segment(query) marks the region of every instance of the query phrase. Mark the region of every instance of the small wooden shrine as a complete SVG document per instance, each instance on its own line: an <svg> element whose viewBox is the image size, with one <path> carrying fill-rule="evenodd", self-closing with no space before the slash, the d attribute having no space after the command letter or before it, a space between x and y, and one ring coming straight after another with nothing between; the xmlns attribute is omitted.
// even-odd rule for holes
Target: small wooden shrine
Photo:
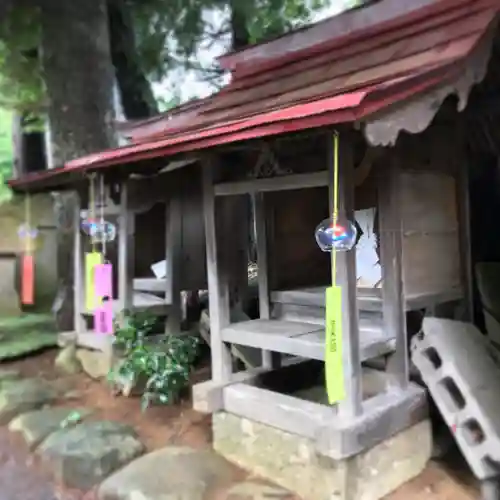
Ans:
<svg viewBox="0 0 500 500"><path fill-rule="evenodd" d="M308 498L326 499L337 493L348 499L380 498L423 470L432 450L425 388L410 381L409 338L419 332L423 315L459 315L468 320L472 308L467 185L468 123L471 111L487 100L489 88L498 84L492 69L498 60L498 2L483 0L383 0L363 9L352 11L278 39L224 56L219 63L232 72L232 82L216 96L189 104L128 130L134 145L76 160L61 169L11 183L17 190L66 187L75 172L107 171L109 185L119 163L151 177L139 190L148 201L155 187L168 205L166 259L173 267L171 256L194 252L192 239L184 241L177 214L181 213L185 231L190 225L189 210L203 218L211 329L212 379L193 387L194 408L214 414L214 447L225 456ZM339 133L339 204L344 217L357 223L361 233L354 250L338 253L336 283L342 289L342 354L345 397L333 406L327 403L321 370L325 360L325 290L331 283L330 259L315 243L314 228L331 214L335 154L332 137ZM132 231L128 230L129 194L134 179L120 178L119 291L120 309L132 303L132 274L127 269ZM256 234L259 316L238 323L230 312L239 306L248 291L248 233ZM256 349L261 353L260 367L236 372L231 354L231 344ZM179 203L177 183L187 169L191 169L188 184L200 181L198 194L185 203ZM191 161L191 166L162 171L150 158ZM171 306L175 279L166 288L161 304ZM403 470L375 463L408 464ZM191 232L199 237L203 229L195 225Z"/></svg>

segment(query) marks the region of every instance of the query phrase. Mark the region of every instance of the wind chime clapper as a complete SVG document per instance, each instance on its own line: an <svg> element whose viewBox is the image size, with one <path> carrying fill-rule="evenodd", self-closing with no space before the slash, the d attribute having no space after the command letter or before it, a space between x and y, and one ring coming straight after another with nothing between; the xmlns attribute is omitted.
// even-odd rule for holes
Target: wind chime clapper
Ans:
<svg viewBox="0 0 500 500"><path fill-rule="evenodd" d="M90 238L91 251L85 254L85 267L86 309L93 312L94 326L94 332L102 334L113 334L113 273L112 264L106 260L106 244L114 240L116 236L116 226L104 220L105 193L104 178L99 176L99 203L100 213L98 218L96 207L96 175L92 174L90 178L88 211L86 220L82 221L81 228Z"/></svg>
<svg viewBox="0 0 500 500"><path fill-rule="evenodd" d="M331 286L326 289L325 300L326 317L325 322L325 378L326 388L329 404L335 404L345 399L345 387L343 357L342 328L342 288L336 284L336 252L352 250L356 244L358 233L355 223L347 219L344 215L339 213L339 135L335 132L333 136L333 143L332 174L333 184L331 192L332 196L331 204L332 210L332 216L324 220L315 228L315 239L320 249L324 252L329 252L331 256Z"/></svg>
<svg viewBox="0 0 500 500"><path fill-rule="evenodd" d="M18 236L20 240L22 249L21 260L21 303L24 305L34 305L35 275L35 259L34 255L35 249L35 241L38 236L38 229L32 226L31 211L31 201L30 194L26 193L24 200L25 207L24 222L18 229Z"/></svg>

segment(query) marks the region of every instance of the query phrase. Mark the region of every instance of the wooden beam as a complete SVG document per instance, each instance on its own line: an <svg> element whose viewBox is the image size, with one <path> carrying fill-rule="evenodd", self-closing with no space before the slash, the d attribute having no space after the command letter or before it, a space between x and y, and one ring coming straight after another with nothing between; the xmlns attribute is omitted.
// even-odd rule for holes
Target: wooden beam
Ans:
<svg viewBox="0 0 500 500"><path fill-rule="evenodd" d="M467 161L465 155L456 155L457 177L457 209L459 220L460 257L462 276L462 281L464 301L464 316L459 319L469 322L474 322L474 308L473 289L474 283L473 272L472 255L471 251L470 208L469 175ZM463 135L459 135L458 140L464 141ZM460 147L458 151L463 151Z"/></svg>
<svg viewBox="0 0 500 500"><path fill-rule="evenodd" d="M235 373L231 375L230 379L224 382L217 382L210 380L197 384L192 387L192 393L193 409L202 413L214 413L224 410L223 393L223 389L229 385L243 383L251 385L259 385L263 375L268 374L272 376L276 375L276 370L260 366ZM283 362L283 368L294 367L308 362L302 358L289 358Z"/></svg>
<svg viewBox="0 0 500 500"><path fill-rule="evenodd" d="M406 390L395 393L381 393L363 402L363 411L358 417L348 418L332 415L331 408L325 405L274 392L243 383L234 383L223 388L223 405L226 412L314 441L318 455L335 460L342 460L359 454L373 447L400 432L428 418L427 396L425 390L416 385L409 386Z"/></svg>
<svg viewBox="0 0 500 500"><path fill-rule="evenodd" d="M355 456L389 439L399 433L423 421L428 419L428 406L426 390L415 384L411 384L403 391L384 391L364 401L362 414L355 418L346 419L334 418L324 428L317 431L315 435L316 449L318 454L336 461Z"/></svg>
<svg viewBox="0 0 500 500"><path fill-rule="evenodd" d="M118 299L120 302L121 313L126 310L131 311L133 306L133 285L134 243L130 218L130 213L128 207L128 188L127 181L123 181L121 185L120 210L118 233Z"/></svg>
<svg viewBox="0 0 500 500"><path fill-rule="evenodd" d="M78 191L74 195L73 234L73 239L74 277L73 290L74 312L74 327L77 337L86 332L86 325L85 320L82 315L85 293L85 287L83 277L83 264L82 247L80 210L81 202Z"/></svg>
<svg viewBox="0 0 500 500"><path fill-rule="evenodd" d="M230 379L232 371L232 359L230 350L221 337L221 330L229 325L230 320L228 279L225 271L220 265L219 258L215 213L215 201L213 179L213 161L210 157L202 166L203 184L203 208L205 228L208 287L211 345L212 379L216 382L222 382Z"/></svg>
<svg viewBox="0 0 500 500"><path fill-rule="evenodd" d="M224 408L226 412L257 422L277 428L283 431L313 439L318 429L326 426L334 418L330 407L282 394L240 383L224 387L223 394Z"/></svg>
<svg viewBox="0 0 500 500"><path fill-rule="evenodd" d="M275 291L271 291L271 303L285 304L289 306L293 305L301 307L307 307L320 308L324 309L325 305L325 291L326 287L315 287L302 289ZM414 311L431 307L435 305L461 300L464 295L462 289L457 289L446 291L407 295L405 295L405 311ZM382 289L369 289L357 288L357 297L358 307L360 311L369 312L381 312L383 306L382 293Z"/></svg>
<svg viewBox="0 0 500 500"><path fill-rule="evenodd" d="M179 193L171 194L170 200L166 201L166 252L165 256L166 262L166 277L165 302L170 305L169 311L165 327L167 333L177 333L181 332L182 311L180 283L182 266L182 224L181 201Z"/></svg>
<svg viewBox="0 0 500 500"><path fill-rule="evenodd" d="M322 171L313 173L299 174L260 179L231 182L216 184L214 188L216 196L229 196L281 191L312 188L328 186L328 171Z"/></svg>
<svg viewBox="0 0 500 500"><path fill-rule="evenodd" d="M259 314L261 319L270 319L270 308L268 274L267 243L267 233L265 217L265 212L264 199L263 194L259 193L253 196L254 208L257 255L258 273Z"/></svg>
<svg viewBox="0 0 500 500"><path fill-rule="evenodd" d="M256 193L253 197L257 254L258 280L259 312L260 319L270 319L271 312L270 305L269 279L268 258L267 230L265 212L265 203L263 193ZM278 367L280 363L280 355L271 351L262 350L262 365L270 369Z"/></svg>
<svg viewBox="0 0 500 500"><path fill-rule="evenodd" d="M386 171L379 176L379 225L382 279L383 314L385 329L388 335L396 340L396 349L394 354L389 358L386 370L388 374L388 384L400 388L405 388L409 382L409 362L405 307L405 301L402 270L402 233L403 229L400 216L398 164L398 157L396 152L391 155L390 163Z"/></svg>
<svg viewBox="0 0 500 500"><path fill-rule="evenodd" d="M360 338L358 319L356 265L356 249L346 252L337 252L337 285L341 287L342 293L342 334L344 379L346 398L338 404L338 410L339 416L352 417L359 415L362 411L362 376ZM339 141L339 210L349 221L354 221L354 170L353 145L349 134L344 134ZM328 146L330 181L329 186L331 201L333 198L333 164L334 160L333 135L327 136Z"/></svg>
<svg viewBox="0 0 500 500"><path fill-rule="evenodd" d="M262 349L276 353L286 354L324 361L325 357L325 329L324 325L311 322L302 322L298 319L291 321L274 319L270 320L258 319L233 323L223 329L221 335L223 340L233 344ZM371 318L360 323L360 360L364 361L393 352L395 345L395 340L386 336L380 323Z"/></svg>
<svg viewBox="0 0 500 500"><path fill-rule="evenodd" d="M137 291L153 293L164 293L167 287L167 278L160 279L154 278L134 278L133 282L134 290Z"/></svg>

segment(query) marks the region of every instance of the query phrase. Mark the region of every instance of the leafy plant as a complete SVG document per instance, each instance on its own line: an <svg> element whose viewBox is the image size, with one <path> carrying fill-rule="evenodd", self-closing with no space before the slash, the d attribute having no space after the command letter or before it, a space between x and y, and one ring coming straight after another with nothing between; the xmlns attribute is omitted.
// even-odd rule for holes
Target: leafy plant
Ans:
<svg viewBox="0 0 500 500"><path fill-rule="evenodd" d="M156 318L144 315L127 315L124 327L117 328L115 335L115 346L122 350L123 358L120 364L109 375L112 381L120 380L122 384L132 387L143 381L145 386L141 404L143 410L147 409L152 403L171 404L177 401L182 390L188 383L192 366L198 351L199 338L192 336L180 336L168 335L159 342L152 345L146 341L146 336L155 326Z"/></svg>

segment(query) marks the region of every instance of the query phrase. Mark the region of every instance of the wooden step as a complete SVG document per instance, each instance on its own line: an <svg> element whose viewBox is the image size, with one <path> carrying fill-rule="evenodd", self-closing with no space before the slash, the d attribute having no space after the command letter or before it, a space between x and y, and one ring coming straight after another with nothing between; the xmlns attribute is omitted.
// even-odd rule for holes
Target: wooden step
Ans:
<svg viewBox="0 0 500 500"><path fill-rule="evenodd" d="M271 302L274 303L323 308L325 307L325 293L326 287L315 287L292 290L277 291L271 292ZM358 306L361 311L373 311L378 312L382 311L382 299L381 290L370 290L358 289Z"/></svg>
<svg viewBox="0 0 500 500"><path fill-rule="evenodd" d="M325 308L325 294L326 286L290 290L274 291L270 294L271 303L276 304L286 304L302 306ZM435 293L409 295L405 297L405 310L408 311L423 309L437 305L460 300L464 297L461 289L454 289ZM383 303L381 289L373 289L357 288L357 301L359 310L369 312L381 312Z"/></svg>
<svg viewBox="0 0 500 500"><path fill-rule="evenodd" d="M274 303L272 310L272 319L287 321L295 321L314 324L324 327L326 312L325 307L306 306L293 304ZM382 312L374 311L366 311L360 310L359 313L360 320L362 320L365 324L370 321L374 321L375 323L382 324Z"/></svg>
<svg viewBox="0 0 500 500"><path fill-rule="evenodd" d="M325 360L325 331L322 325L303 322L291 321L257 319L249 321L232 324L222 330L221 334L223 341L232 343L311 359ZM360 318L360 346L362 362L395 351L395 339L387 337L383 330L381 319L372 318Z"/></svg>

